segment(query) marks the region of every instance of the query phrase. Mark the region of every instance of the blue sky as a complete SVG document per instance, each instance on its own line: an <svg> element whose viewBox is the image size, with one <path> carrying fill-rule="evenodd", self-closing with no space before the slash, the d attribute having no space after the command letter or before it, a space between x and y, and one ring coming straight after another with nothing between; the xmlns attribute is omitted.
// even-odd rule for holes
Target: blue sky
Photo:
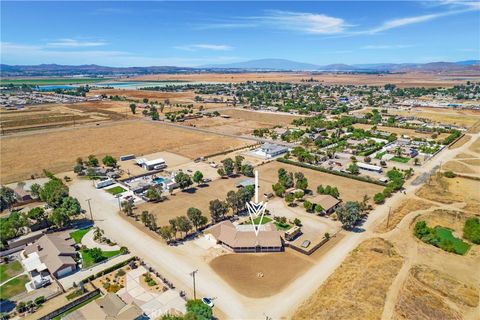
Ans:
<svg viewBox="0 0 480 320"><path fill-rule="evenodd" d="M1 62L7 64L35 64L46 63L69 64L95 64L113 66L139 66L162 65L193 66L268 58L281 58L317 64L345 63L349 64L454 61L480 58L480 1L467 1L447 0L418 2L414 1L393 2L389 1L276 2L272 1L254 2L200 2L114 2L74 1L34 2L1 2Z"/></svg>

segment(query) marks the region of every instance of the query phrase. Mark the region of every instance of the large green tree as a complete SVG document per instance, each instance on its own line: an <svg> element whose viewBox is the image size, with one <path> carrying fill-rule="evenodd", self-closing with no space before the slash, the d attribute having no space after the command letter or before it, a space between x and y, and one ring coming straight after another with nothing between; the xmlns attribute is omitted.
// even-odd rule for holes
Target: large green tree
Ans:
<svg viewBox="0 0 480 320"><path fill-rule="evenodd" d="M347 202L339 206L336 211L337 216L339 220L342 224L343 228L348 229L352 229L360 218L361 213L360 210L360 205L358 202L352 201L347 201Z"/></svg>

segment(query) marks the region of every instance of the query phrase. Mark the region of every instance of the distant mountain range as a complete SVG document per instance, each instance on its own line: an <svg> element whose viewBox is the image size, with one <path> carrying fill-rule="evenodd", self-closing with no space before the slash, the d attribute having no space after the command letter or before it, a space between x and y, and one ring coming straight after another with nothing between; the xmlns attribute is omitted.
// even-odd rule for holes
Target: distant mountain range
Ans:
<svg viewBox="0 0 480 320"><path fill-rule="evenodd" d="M409 72L413 71L430 72L480 71L480 60L470 60L454 62L434 62L421 64L417 63L391 64L393 63L365 64L355 64L351 65L343 64L318 65L283 59L261 59L235 63L208 65L197 67L155 66L141 67L113 67L94 65L79 65L75 66L69 65L46 64L36 65L12 65L0 64L1 77L24 76L61 76L84 75L92 76L101 75L109 76L154 74L167 73L221 72L262 71L307 71L330 72Z"/></svg>
<svg viewBox="0 0 480 320"><path fill-rule="evenodd" d="M436 62L420 64L416 63L392 64L394 63L376 64L355 64L351 65L343 64L317 65L282 59L261 59L235 63L211 65L203 66L203 68L222 69L266 70L280 70L303 71L320 71L343 72L397 72L420 71L451 71L480 70L480 60L471 60L455 62Z"/></svg>

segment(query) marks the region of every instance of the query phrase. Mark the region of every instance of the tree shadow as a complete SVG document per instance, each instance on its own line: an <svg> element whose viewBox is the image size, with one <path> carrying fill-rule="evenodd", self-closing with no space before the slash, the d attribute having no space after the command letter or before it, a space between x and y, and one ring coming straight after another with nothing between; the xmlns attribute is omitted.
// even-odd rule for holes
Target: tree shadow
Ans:
<svg viewBox="0 0 480 320"><path fill-rule="evenodd" d="M195 187L190 187L192 188L184 189L181 191L185 193L194 194L197 190L197 188Z"/></svg>

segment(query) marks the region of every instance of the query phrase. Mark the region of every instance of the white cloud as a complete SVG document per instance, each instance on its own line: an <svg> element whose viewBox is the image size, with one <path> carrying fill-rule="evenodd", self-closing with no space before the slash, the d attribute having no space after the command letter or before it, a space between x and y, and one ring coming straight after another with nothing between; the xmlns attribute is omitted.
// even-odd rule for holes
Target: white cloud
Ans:
<svg viewBox="0 0 480 320"><path fill-rule="evenodd" d="M9 64L31 64L52 63L72 65L87 64L95 64L109 66L148 66L155 65L159 66L172 65L190 67L214 63L229 62L242 60L242 57L230 56L204 57L200 56L194 58L174 57L154 57L139 55L131 52L107 50L57 50L53 48L45 46L22 44L7 42L0 42L0 50L2 63Z"/></svg>
<svg viewBox="0 0 480 320"><path fill-rule="evenodd" d="M234 48L232 46L221 44L222 45L214 44L193 44L189 45L179 46L174 47L175 49L187 51L207 50L220 51L226 51L231 50Z"/></svg>
<svg viewBox="0 0 480 320"><path fill-rule="evenodd" d="M274 27L314 34L336 34L345 32L346 28L350 26L342 19L321 14L302 12L280 11L270 11L269 14L261 17L254 17L266 24L273 25Z"/></svg>
<svg viewBox="0 0 480 320"><path fill-rule="evenodd" d="M103 41L83 41L75 39L63 38L65 39L59 39L53 42L52 42L47 43L47 46L54 47L79 48L82 47L90 47L103 46L108 44L107 42Z"/></svg>
<svg viewBox="0 0 480 320"><path fill-rule="evenodd" d="M373 50L380 49L398 49L414 47L411 45L405 45L401 44L393 45L384 44L380 44L378 45L366 45L361 47L361 49L375 49Z"/></svg>

